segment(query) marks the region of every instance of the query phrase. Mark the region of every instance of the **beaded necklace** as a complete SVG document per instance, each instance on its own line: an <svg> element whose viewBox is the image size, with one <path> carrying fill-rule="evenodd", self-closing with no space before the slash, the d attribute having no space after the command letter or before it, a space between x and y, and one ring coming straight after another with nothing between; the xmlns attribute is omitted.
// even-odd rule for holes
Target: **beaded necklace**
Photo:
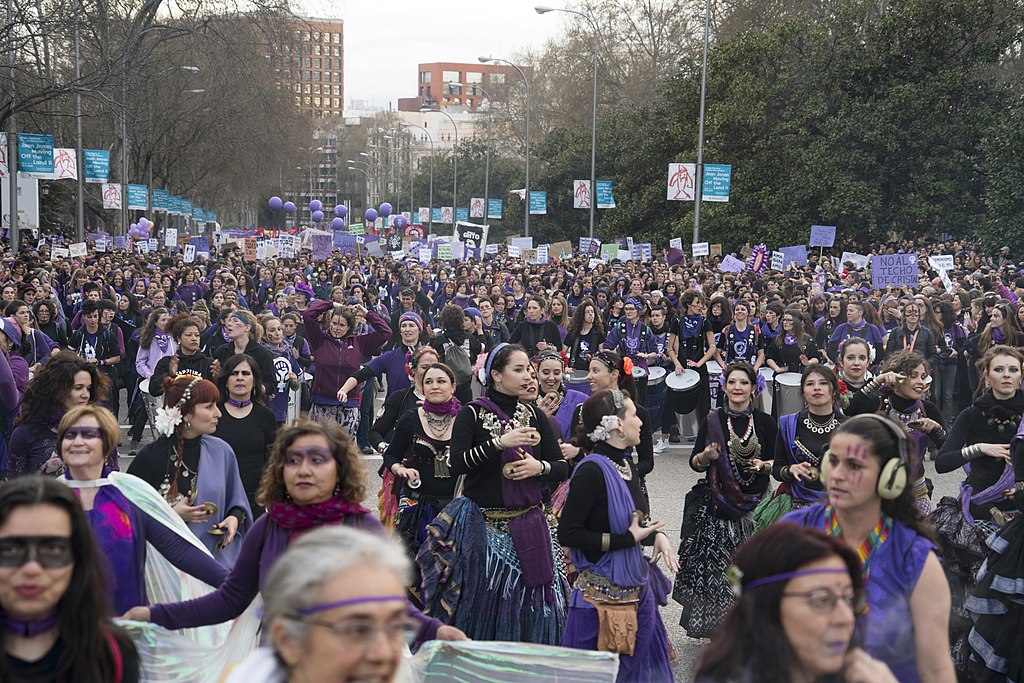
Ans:
<svg viewBox="0 0 1024 683"><path fill-rule="evenodd" d="M865 540L856 549L862 563L864 577L868 578L870 574L870 564L873 554L889 537L893 523L892 518L883 514ZM836 513L832 506L826 506L826 532L833 537L842 537L843 533L838 521Z"/></svg>

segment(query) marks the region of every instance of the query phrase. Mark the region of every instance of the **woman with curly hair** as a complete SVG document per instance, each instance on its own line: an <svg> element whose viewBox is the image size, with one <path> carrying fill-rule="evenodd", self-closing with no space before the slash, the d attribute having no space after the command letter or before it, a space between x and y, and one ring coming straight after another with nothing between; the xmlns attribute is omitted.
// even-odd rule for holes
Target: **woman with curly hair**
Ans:
<svg viewBox="0 0 1024 683"><path fill-rule="evenodd" d="M225 567L231 568L238 554L240 543L234 543L236 535L244 534L251 524L252 516L240 477L235 454L226 442L214 436L221 414L217 405L221 395L212 382L196 377L166 378L164 384L164 406L158 413L156 421L161 437L143 448L130 466L128 472L146 481L164 497L197 537Z"/></svg>
<svg viewBox="0 0 1024 683"><path fill-rule="evenodd" d="M242 542L238 560L222 586L210 595L187 602L133 608L126 616L131 619L149 621L170 629L182 629L226 622L240 616L261 591L273 565L294 540L319 527L330 525L342 525L366 530L384 537L386 533L380 523L361 503L365 496L365 471L360 454L349 435L336 423L322 423L300 418L280 431L271 456L263 473L258 500L268 511L259 517ZM435 639L465 639L460 630L424 616L409 604L407 608L420 625L417 642Z"/></svg>
<svg viewBox="0 0 1024 683"><path fill-rule="evenodd" d="M29 383L22 401L21 410L11 437L7 473L8 478L39 473L57 475L63 466L56 456L57 428L65 413L73 408L104 401L110 385L106 376L99 372L96 365L86 361L72 351L61 351L44 364L38 373ZM116 447L108 453L107 466L114 470L119 470Z"/></svg>
<svg viewBox="0 0 1024 683"><path fill-rule="evenodd" d="M605 337L604 328L602 324L600 312L592 299L586 297L577 306L568 324L565 339L565 345L568 349L569 359L569 367L575 370L587 371L593 356L599 349Z"/></svg>

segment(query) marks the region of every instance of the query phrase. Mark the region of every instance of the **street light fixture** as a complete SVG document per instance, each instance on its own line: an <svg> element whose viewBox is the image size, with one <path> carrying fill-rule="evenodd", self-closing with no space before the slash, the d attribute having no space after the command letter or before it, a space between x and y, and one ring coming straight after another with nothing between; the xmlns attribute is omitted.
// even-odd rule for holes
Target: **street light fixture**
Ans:
<svg viewBox="0 0 1024 683"><path fill-rule="evenodd" d="M453 118L445 111L438 109L432 109L424 107L420 109L420 113L439 113L447 117L452 124L455 132L455 145L453 150L453 215L452 219L453 229L457 221L458 210L457 195L457 182L458 178L457 174L458 144L458 128Z"/></svg>
<svg viewBox="0 0 1024 683"><path fill-rule="evenodd" d="M526 90L526 119L525 142L525 192L524 225L525 236L529 236L529 227L530 213L529 209L530 193L530 123L531 119L530 96L530 85L525 73L519 66L505 59L481 56L477 58L480 63L503 63L515 69L523 80ZM487 211L485 206L485 216Z"/></svg>
<svg viewBox="0 0 1024 683"><path fill-rule="evenodd" d="M434 162L434 157L433 140L428 129L419 125L403 122L402 126L406 128L417 128L424 131L430 144L431 153L430 160L429 189L429 193L428 204L429 208L428 217L428 234L432 234L433 198ZM410 209L414 208L411 204ZM409 175L412 176L411 170ZM410 166L412 166L411 159Z"/></svg>
<svg viewBox="0 0 1024 683"><path fill-rule="evenodd" d="M535 7L535 11L541 15L552 12L559 12L576 15L584 18L591 26L593 30L593 90L591 174L590 181L591 186L590 209L590 237L594 238L594 231L596 200L596 145L598 84L597 77L598 55L598 29L595 21L589 14L571 9L555 8L541 5Z"/></svg>

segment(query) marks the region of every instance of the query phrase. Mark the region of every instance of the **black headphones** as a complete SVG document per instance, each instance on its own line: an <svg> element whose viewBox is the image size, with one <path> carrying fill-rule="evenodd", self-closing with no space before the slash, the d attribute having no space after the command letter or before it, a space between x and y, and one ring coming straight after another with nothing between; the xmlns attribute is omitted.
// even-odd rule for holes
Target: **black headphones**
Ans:
<svg viewBox="0 0 1024 683"><path fill-rule="evenodd" d="M876 413L866 413L851 418L847 423L853 420L864 419L874 419L886 427L897 439L898 457L890 458L883 463L876 487L877 494L884 500L893 500L897 498L903 493L907 486L909 475L909 461L907 439L906 432L890 419ZM819 479L823 485L827 485L828 476L831 465L829 455L827 451L821 462Z"/></svg>

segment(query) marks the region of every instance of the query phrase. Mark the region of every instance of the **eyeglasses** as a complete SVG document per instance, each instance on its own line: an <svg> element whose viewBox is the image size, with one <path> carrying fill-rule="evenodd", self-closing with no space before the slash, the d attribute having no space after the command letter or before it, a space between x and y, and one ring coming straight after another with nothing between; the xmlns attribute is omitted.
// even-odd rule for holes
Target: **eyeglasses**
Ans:
<svg viewBox="0 0 1024 683"><path fill-rule="evenodd" d="M856 615L865 612L866 602L866 596L864 592L848 593L839 596L831 590L822 588L806 592L783 592L782 597L797 597L804 598L808 606L814 611L821 614L831 614L840 601L844 602Z"/></svg>
<svg viewBox="0 0 1024 683"><path fill-rule="evenodd" d="M306 617L305 622L328 628L344 641L346 646L358 649L365 649L382 633L387 641L393 646L408 645L413 641L419 629L415 623L406 620L385 624L379 624L366 619L345 619L338 621L330 621Z"/></svg>
<svg viewBox="0 0 1024 683"><path fill-rule="evenodd" d="M305 448L292 448L287 450L284 457L284 466L290 468L296 468L302 466L303 462L308 462L311 466L316 467L322 466L331 462L334 460L332 453L326 448L315 446Z"/></svg>
<svg viewBox="0 0 1024 683"><path fill-rule="evenodd" d="M86 440L97 439L101 439L103 434L101 429L97 427L71 427L66 430L63 435L63 440L73 440L80 436L81 437Z"/></svg>
<svg viewBox="0 0 1024 683"><path fill-rule="evenodd" d="M0 567L15 568L23 566L29 562L34 560L47 569L55 569L65 567L73 562L74 554L71 545L70 537L58 536L20 536L0 538Z"/></svg>

